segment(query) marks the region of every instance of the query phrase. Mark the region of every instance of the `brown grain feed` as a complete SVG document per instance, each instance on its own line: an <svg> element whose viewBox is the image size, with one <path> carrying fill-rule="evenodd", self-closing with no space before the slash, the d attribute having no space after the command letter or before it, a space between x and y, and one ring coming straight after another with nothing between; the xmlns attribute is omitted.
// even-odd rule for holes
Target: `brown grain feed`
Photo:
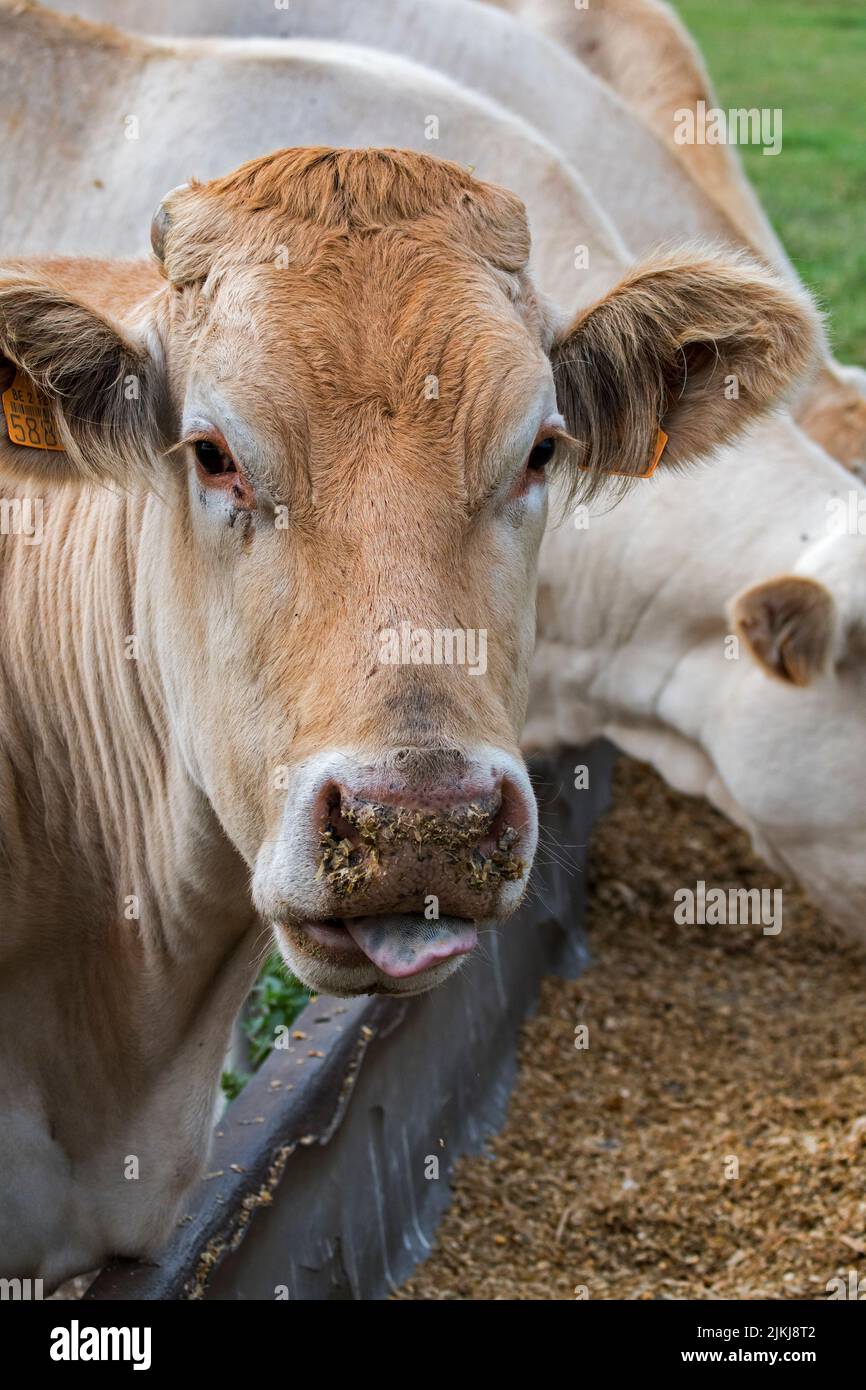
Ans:
<svg viewBox="0 0 866 1390"><path fill-rule="evenodd" d="M623 759L617 767L613 807L597 827L590 844L588 933L593 963L578 981L547 980L537 1016L523 1029L519 1077L506 1126L483 1155L457 1162L453 1198L432 1256L396 1296L409 1299L571 1299L583 1293L591 1299L826 1299L830 1279L866 1276L866 954L829 925L797 889L784 886L782 933L766 936L759 925L678 926L673 919L673 894L703 878L707 885L770 888L782 885L750 851L747 838L704 803L675 793L645 767ZM587 1048L575 1048L580 1024L588 1028Z"/></svg>

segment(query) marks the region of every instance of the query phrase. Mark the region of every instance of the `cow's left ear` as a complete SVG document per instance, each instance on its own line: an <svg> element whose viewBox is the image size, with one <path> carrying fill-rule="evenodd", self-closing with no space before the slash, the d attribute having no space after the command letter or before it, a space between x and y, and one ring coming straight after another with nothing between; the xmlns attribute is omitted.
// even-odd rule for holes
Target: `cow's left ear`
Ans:
<svg viewBox="0 0 866 1390"><path fill-rule="evenodd" d="M155 343L149 343L144 330L131 330L66 291L50 274L24 269L24 263L0 265L0 375L3 379L5 421L0 419L3 468L20 475L116 482L126 487L152 467L161 447L161 424L164 414L163 375Z"/></svg>
<svg viewBox="0 0 866 1390"><path fill-rule="evenodd" d="M703 458L744 431L754 420L776 405L815 359L819 319L809 298L745 257L733 254L725 259L676 256L655 259L630 274L602 300L581 314L555 344L552 357L559 406L580 449L578 464L593 474L644 475L656 453L660 429L668 436L662 463L680 465Z"/></svg>
<svg viewBox="0 0 866 1390"><path fill-rule="evenodd" d="M805 686L829 668L835 645L837 624L835 603L830 591L821 583L811 578L797 575L782 575L749 587L737 596L730 605L730 614L736 633L746 644L752 655L768 674L795 686Z"/></svg>

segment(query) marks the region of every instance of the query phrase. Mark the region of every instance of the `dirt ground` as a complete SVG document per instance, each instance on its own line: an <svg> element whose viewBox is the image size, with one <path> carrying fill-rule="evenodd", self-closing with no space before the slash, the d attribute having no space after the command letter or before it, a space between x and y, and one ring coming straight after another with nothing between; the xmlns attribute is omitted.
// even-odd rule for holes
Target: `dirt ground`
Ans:
<svg viewBox="0 0 866 1390"><path fill-rule="evenodd" d="M807 1299L828 1297L828 1280L854 1272L866 1280L866 950L851 945L793 888L784 887L782 932L765 936L759 925L675 925L673 892L703 879L708 886L773 888L782 885L752 854L746 838L703 803L675 794L648 770L623 758L617 767L614 804L593 835L588 872L592 888L588 930L593 963L578 981L547 980L537 1016L523 1030L520 1075L506 1126L483 1155L457 1164L452 1202L432 1256L396 1296L409 1299ZM588 1047L575 1047L577 1025L586 1025Z"/></svg>

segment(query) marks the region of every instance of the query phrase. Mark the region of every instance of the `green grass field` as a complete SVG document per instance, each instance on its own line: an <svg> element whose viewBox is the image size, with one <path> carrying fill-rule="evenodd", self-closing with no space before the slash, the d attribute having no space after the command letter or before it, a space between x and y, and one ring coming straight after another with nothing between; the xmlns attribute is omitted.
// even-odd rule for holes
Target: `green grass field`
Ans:
<svg viewBox="0 0 866 1390"><path fill-rule="evenodd" d="M859 0L676 0L676 7L704 53L722 107L782 108L783 147L778 157L765 157L757 147L743 148L744 167L794 264L830 316L830 332L838 358L866 366L866 2Z"/></svg>

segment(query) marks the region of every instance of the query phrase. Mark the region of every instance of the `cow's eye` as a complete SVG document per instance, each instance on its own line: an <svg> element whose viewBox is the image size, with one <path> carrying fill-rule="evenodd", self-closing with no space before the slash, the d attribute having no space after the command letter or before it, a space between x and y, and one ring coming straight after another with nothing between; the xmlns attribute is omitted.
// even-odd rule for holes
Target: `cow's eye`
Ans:
<svg viewBox="0 0 866 1390"><path fill-rule="evenodd" d="M214 441L207 439L199 439L193 442L194 451L197 462L202 471L208 475L214 477L236 473L235 464L228 452L220 448Z"/></svg>
<svg viewBox="0 0 866 1390"><path fill-rule="evenodd" d="M533 448L528 457L526 466L528 471L537 474L542 474L547 466L552 461L556 448L556 441L552 436L538 441Z"/></svg>

